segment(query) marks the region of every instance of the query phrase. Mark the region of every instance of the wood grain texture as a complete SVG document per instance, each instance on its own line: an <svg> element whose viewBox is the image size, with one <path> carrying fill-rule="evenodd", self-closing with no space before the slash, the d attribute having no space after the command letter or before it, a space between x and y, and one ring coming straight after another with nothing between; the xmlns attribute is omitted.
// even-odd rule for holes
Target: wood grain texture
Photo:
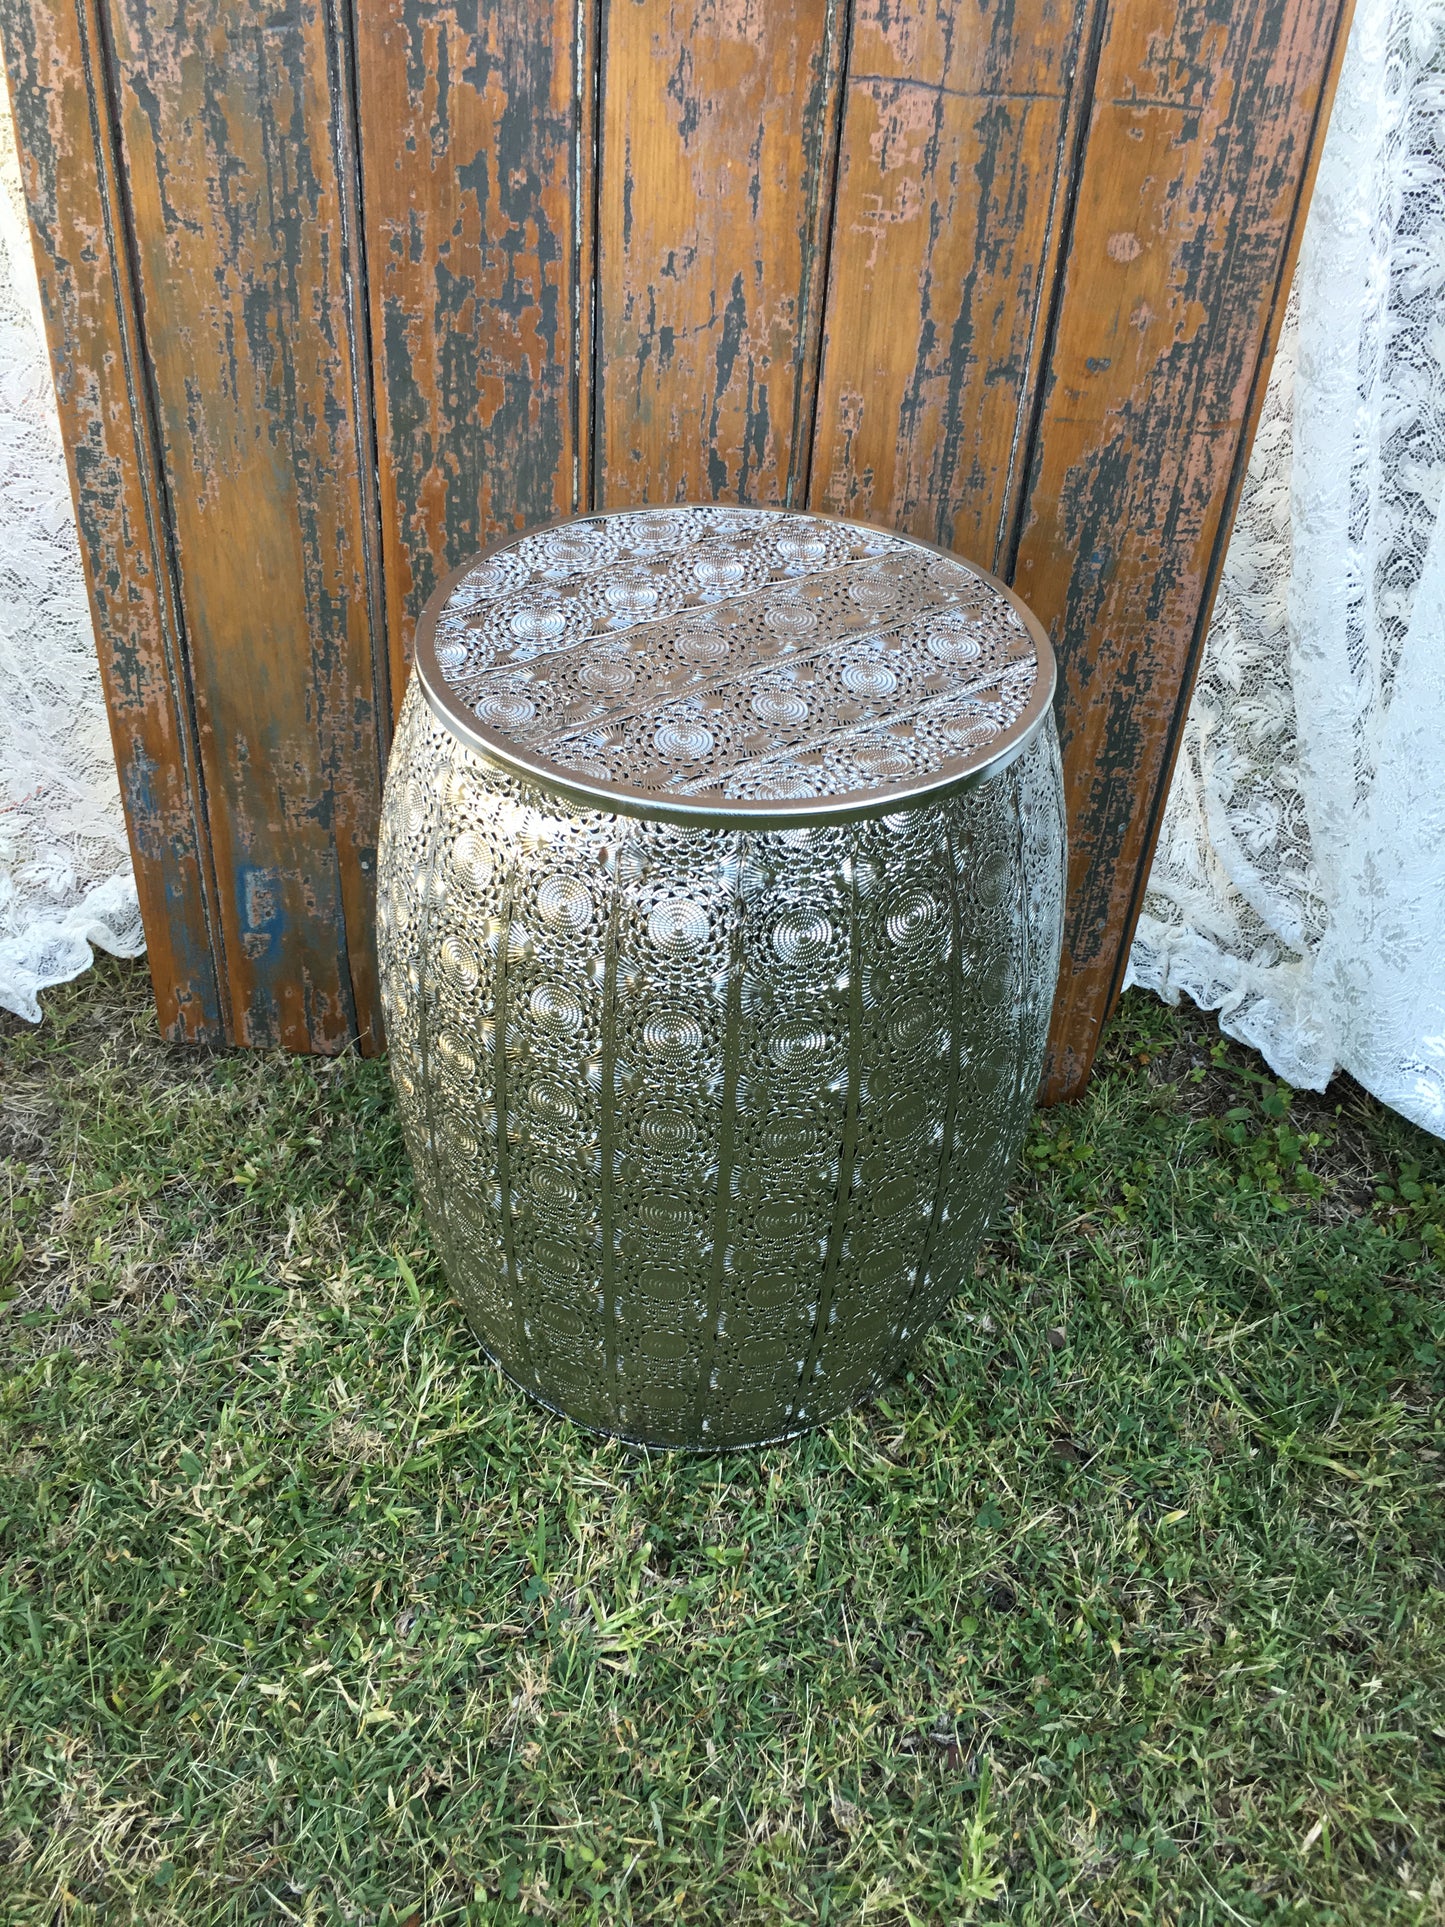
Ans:
<svg viewBox="0 0 1445 1927"><path fill-rule="evenodd" d="M1199 635L1217 576L1235 469L1247 454L1244 432L1264 369L1264 348L1342 13L1336 0L1277 0L1247 8L1132 2L1113 6L1101 49L1062 292L1033 455L1014 585L1050 630L1061 662L1060 704L1072 841L1065 951L1045 1095L1058 1099L1082 1088L1132 935L1130 917Z"/></svg>
<svg viewBox="0 0 1445 1927"><path fill-rule="evenodd" d="M592 20L571 0L399 0L358 13L358 73L371 331L378 402L379 466L393 692L400 702L415 619L440 577L503 532L552 520L580 506L586 457L581 369L587 365L584 292L590 297Z"/></svg>
<svg viewBox="0 0 1445 1927"><path fill-rule="evenodd" d="M160 1022L168 1039L193 1043L220 1040L225 1022L225 994L212 956L213 880L164 527L157 512L155 455L143 389L135 294L121 213L108 102L98 61L98 24L90 0L32 9L24 0L0 0L0 20L64 442Z"/></svg>
<svg viewBox="0 0 1445 1927"><path fill-rule="evenodd" d="M916 11L885 0L858 0L849 57L811 488L811 505L907 530L996 569L1024 471L1017 459L1037 377L1081 98L1076 76L1098 1L1025 0L983 9L933 0Z"/></svg>
<svg viewBox="0 0 1445 1927"><path fill-rule="evenodd" d="M605 11L598 245L596 502L605 505L691 499L773 503L802 498L824 282L821 254L835 146L843 19L841 0L802 0L783 8L762 0L609 0Z"/></svg>
<svg viewBox="0 0 1445 1927"><path fill-rule="evenodd" d="M207 794L235 1039L324 1052L377 1037L375 967L371 935L380 744L372 636L376 618L362 489L357 365L341 170L354 163L336 150L344 55L317 0L293 0L279 11L250 0L190 11L177 0L110 0L109 28L149 360Z"/></svg>
<svg viewBox="0 0 1445 1927"><path fill-rule="evenodd" d="M1068 935L1048 1095L1078 1089L1123 968L1296 244L1348 1L930 0L911 10L883 0L553 0L256 1L0 0L91 591L163 1018L172 1033L324 1050L376 1031L369 927L379 767L418 609L441 573L499 534L593 505L669 499L803 501L940 539L1009 576L1050 627L1059 652L1073 851Z"/></svg>

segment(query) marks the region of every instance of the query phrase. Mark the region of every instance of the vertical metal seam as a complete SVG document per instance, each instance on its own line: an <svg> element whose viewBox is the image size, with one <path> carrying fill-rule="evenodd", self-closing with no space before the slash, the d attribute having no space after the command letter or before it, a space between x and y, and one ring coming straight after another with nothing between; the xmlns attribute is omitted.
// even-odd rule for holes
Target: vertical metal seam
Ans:
<svg viewBox="0 0 1445 1927"><path fill-rule="evenodd" d="M716 1351L722 1300L722 1282L731 1222L731 1199L741 1042L741 999L744 959L745 902L739 890L731 901L728 953L728 984L723 1033L723 1089L719 1131L717 1184L713 1231L713 1245L705 1326L699 1347L699 1366L692 1427L695 1436L703 1429L705 1408ZM735 850L739 876L746 858L749 839L746 833L738 833Z"/></svg>
<svg viewBox="0 0 1445 1927"><path fill-rule="evenodd" d="M434 1114L428 967L435 872L445 832L441 808L435 810L426 858L418 936L417 1046L427 1144L440 1221L439 1227L449 1270L457 1272L460 1246L452 1233ZM454 767L458 747L449 741L445 766Z"/></svg>
<svg viewBox="0 0 1445 1927"><path fill-rule="evenodd" d="M1020 1008L1032 980L1033 934L1028 916L1029 888L1028 838L1023 813L1026 790L1022 769L1024 758L1019 758L1009 773L1014 775L1014 807L1017 820L1017 865L1018 881L1015 926L1019 933L1020 979ZM1019 1038L1019 1064L1021 1072L1026 1061L1024 1053L1028 1045L1029 1032L1021 1024ZM1028 1092L1028 1102L1032 1108L1035 1092Z"/></svg>
<svg viewBox="0 0 1445 1927"><path fill-rule="evenodd" d="M601 1245L601 1279L606 1396L611 1409L615 1411L618 1397L617 1308L614 1241L616 1236L614 1171L615 1097L617 1034L618 930L620 921L622 878L619 865L612 876L605 942L601 1031L601 1079L599 1132L600 1182L599 1213Z"/></svg>
<svg viewBox="0 0 1445 1927"><path fill-rule="evenodd" d="M950 965L950 1034L949 1065L944 1124L935 1194L927 1235L899 1321L900 1332L907 1341L903 1328L926 1281L933 1259L952 1167L962 1062L962 915L957 852L952 823L945 816L944 831L948 857L951 944Z"/></svg>
<svg viewBox="0 0 1445 1927"><path fill-rule="evenodd" d="M138 238L128 192L128 168L122 145L117 58L102 7L95 5L94 48L90 26L91 0L76 0L76 15L97 171L97 183L110 251L112 291L118 320L126 383L141 470L140 484L161 612L161 632L181 751L195 821L202 907L210 946L218 1016L226 1042L236 1043L237 1035L210 822L209 797L200 746L198 707L182 597L175 517L164 460L158 387L145 336ZM100 95L105 101L104 124L100 110Z"/></svg>
<svg viewBox="0 0 1445 1927"><path fill-rule="evenodd" d="M511 861L505 878L500 914L494 1001L494 1081L497 1121L497 1168L504 1258L513 1311L515 1358L512 1368L520 1378L525 1370L532 1375L530 1349L525 1328L525 1316L516 1263L508 1127L507 1016L509 985L509 957L516 876L515 863Z"/></svg>
<svg viewBox="0 0 1445 1927"><path fill-rule="evenodd" d="M1024 787L1021 756L1005 773L1010 782L1015 851L1015 881L1010 903L1012 927L1020 932L1020 992L1032 981L1029 965L1031 956L1030 933L1025 913L1027 901L1027 872L1025 826L1023 818ZM1023 1068L1023 1052L1026 1046L1024 1028L1020 1023L1015 1040L1014 1102L1018 1105L1024 1098L1020 1074ZM1031 1109L1035 1093L1027 1093ZM1006 1183L1009 1173L1002 1173L1002 1181Z"/></svg>
<svg viewBox="0 0 1445 1927"><path fill-rule="evenodd" d="M843 1236L850 1208L858 1125L860 1066L863 1017L861 986L862 943L858 877L859 832L855 827L850 834L850 852L847 862L850 900L848 1052L844 1126L839 1155L839 1172L812 1337L799 1380L799 1395L792 1403L788 1417L807 1418L813 1376L826 1342Z"/></svg>

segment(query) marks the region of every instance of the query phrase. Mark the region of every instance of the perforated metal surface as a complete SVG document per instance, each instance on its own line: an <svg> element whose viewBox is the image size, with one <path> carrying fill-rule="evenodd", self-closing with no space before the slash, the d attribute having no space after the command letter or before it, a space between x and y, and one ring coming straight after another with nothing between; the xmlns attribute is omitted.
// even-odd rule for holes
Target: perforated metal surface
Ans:
<svg viewBox="0 0 1445 1927"><path fill-rule="evenodd" d="M431 601L418 634L418 667L440 713L508 764L604 804L729 816L776 815L780 804L814 816L866 811L999 764L1024 740L1052 693L1052 663L1038 628L1004 588L957 558L899 535L822 517L758 509L683 506L575 519L500 547L453 576Z"/></svg>
<svg viewBox="0 0 1445 1927"><path fill-rule="evenodd" d="M396 1091L428 1218L454 1287L486 1349L531 1393L585 1424L654 1444L707 1447L755 1442L824 1422L879 1385L966 1279L985 1219L1002 1193L1036 1090L1058 962L1063 873L1063 822L1056 732L1046 711L1001 772L848 821L778 821L680 823L590 806L542 785L464 739L413 681L401 717L384 803L378 915L384 1006Z"/></svg>

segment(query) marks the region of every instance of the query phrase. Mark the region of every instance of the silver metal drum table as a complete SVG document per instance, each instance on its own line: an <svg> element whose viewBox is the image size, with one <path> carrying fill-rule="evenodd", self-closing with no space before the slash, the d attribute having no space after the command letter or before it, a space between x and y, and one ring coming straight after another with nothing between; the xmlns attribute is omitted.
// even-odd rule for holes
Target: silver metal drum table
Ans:
<svg viewBox="0 0 1445 1927"><path fill-rule="evenodd" d="M387 780L380 865L379 929L385 1021L402 1117L428 1219L453 1286L486 1350L530 1393L585 1425L652 1444L703 1447L762 1441L826 1421L878 1386L966 1281L986 1217L1000 1200L1036 1091L1058 963L1064 838L1049 645L1024 606L992 578L927 544L855 524L785 511L682 506L584 517L503 544L450 576L428 604Z"/></svg>

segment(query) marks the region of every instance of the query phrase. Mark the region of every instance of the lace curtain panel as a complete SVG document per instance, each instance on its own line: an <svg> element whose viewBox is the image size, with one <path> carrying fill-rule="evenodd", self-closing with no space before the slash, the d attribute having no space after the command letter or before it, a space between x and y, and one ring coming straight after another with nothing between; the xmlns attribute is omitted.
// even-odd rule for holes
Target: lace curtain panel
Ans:
<svg viewBox="0 0 1445 1927"><path fill-rule="evenodd" d="M1338 1066L1419 1125L1445 1136L1445 521L1440 515L1445 468L1445 7L1440 0L1359 0L1302 248L1295 290L1241 504L1127 977L1174 1002L1184 992L1294 1085L1322 1090Z"/></svg>
<svg viewBox="0 0 1445 1927"><path fill-rule="evenodd" d="M41 311L6 91L0 82L0 688L0 1006L34 1022L40 1019L39 993L89 967L96 944L118 955L137 956L144 947L46 349Z"/></svg>

